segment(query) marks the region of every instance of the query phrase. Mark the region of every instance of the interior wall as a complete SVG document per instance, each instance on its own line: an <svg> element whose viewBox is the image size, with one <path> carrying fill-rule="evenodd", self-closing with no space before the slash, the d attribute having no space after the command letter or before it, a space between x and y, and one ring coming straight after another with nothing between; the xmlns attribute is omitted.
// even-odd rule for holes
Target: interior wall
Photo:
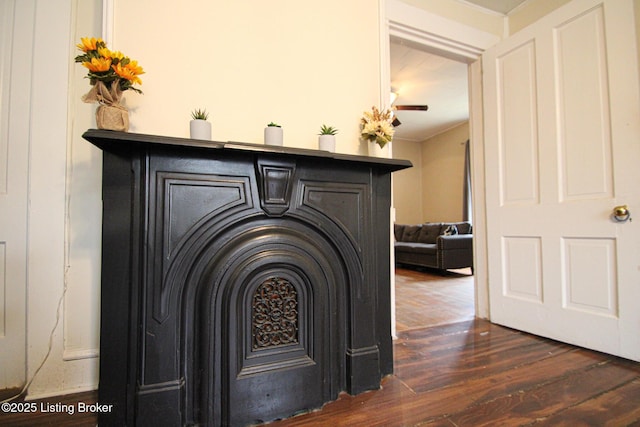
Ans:
<svg viewBox="0 0 640 427"><path fill-rule="evenodd" d="M561 6L571 1L572 0L529 0L508 15L509 34L513 34L536 21Z"/></svg>
<svg viewBox="0 0 640 427"><path fill-rule="evenodd" d="M507 34L513 34L531 24L552 11L572 0L528 0L506 16L469 5L456 0L401 0L402 2L478 29L502 37L505 32L505 18L508 26Z"/></svg>
<svg viewBox="0 0 640 427"><path fill-rule="evenodd" d="M77 113L86 107L79 99L88 87L84 74L72 60L76 53L76 31L84 35L101 33L101 0L36 0L35 5L35 35L34 58L42 58L33 64L31 108L29 215L28 293L27 338L27 379L35 378L28 391L29 399L75 391L95 389L98 381L99 317L98 303L99 285L101 211L100 170L101 159L97 153L86 155L87 144L78 135L93 125L93 113Z"/></svg>
<svg viewBox="0 0 640 427"><path fill-rule="evenodd" d="M465 143L469 138L469 122L465 123L429 139L422 143L422 191L423 195L422 210L424 214L424 221L439 222L462 221L463 215L463 183L464 175Z"/></svg>
<svg viewBox="0 0 640 427"><path fill-rule="evenodd" d="M499 37L503 37L504 27L504 16L499 14L484 10L480 8L465 4L457 0L401 0L402 2L413 6L436 14L451 20L458 22L485 32L493 34Z"/></svg>
<svg viewBox="0 0 640 427"><path fill-rule="evenodd" d="M423 201L422 164L422 143L413 141L395 140L393 147L393 157L397 159L409 159L412 163L414 167L393 173L393 199L396 212L396 218L395 222L401 224L416 224L424 222L424 217L422 209Z"/></svg>
<svg viewBox="0 0 640 427"><path fill-rule="evenodd" d="M338 128L336 152L365 155L367 146L359 141L359 120L363 112L380 103L380 19L379 2L370 0L328 0L319 5L293 0L278 0L274 2L192 0L186 5L172 0L114 1L114 22L112 47L139 61L146 72L142 77L144 95L126 93L132 132L187 137L191 110L202 107L210 112L213 140L263 143L263 129L271 120L283 126L284 146L318 148L318 130L323 123ZM151 11L154 18L141 20L140 16L148 16Z"/></svg>
<svg viewBox="0 0 640 427"><path fill-rule="evenodd" d="M79 64L73 63L70 70L69 85L69 138L67 158L68 165L66 181L67 187L66 205L67 237L67 263L66 278L67 286L64 308L64 360L95 359L97 372L97 358L99 354L99 308L101 253L101 223L102 201L101 195L102 173L102 152L81 137L88 128L95 127L95 106L81 101L81 97L88 91L90 87L86 78L87 70ZM100 37L102 33L102 0L77 0L73 2L74 8L71 47L71 57L81 53L74 45L80 43L80 38L90 36Z"/></svg>
<svg viewBox="0 0 640 427"><path fill-rule="evenodd" d="M63 293L64 243L64 184L66 153L66 121L67 87L69 66L56 59L65 57L67 52L68 34L65 30L69 27L70 5L68 1L36 1L33 16L35 21L34 32L32 71L29 111L30 120L29 139L30 148L29 163L28 260L26 289L27 293L27 377L33 376L40 362L45 359L48 350L47 339L55 324L57 305ZM60 381L62 376L52 371L47 371L38 377L32 388L37 389L46 382ZM57 339L53 343L49 366L64 364L60 359L61 341Z"/></svg>
<svg viewBox="0 0 640 427"><path fill-rule="evenodd" d="M98 316L96 296L99 288L94 274L86 274L83 263L99 266L99 240L94 233L86 232L86 228L100 229L99 216L97 221L81 199L86 196L100 210L100 187L93 186L79 170L94 168L78 161L73 151L73 129L90 127L93 119L74 114L74 107L81 102L70 83L74 73L75 33L77 29L100 33L101 7L100 0L14 0L15 12L10 18L31 41L27 49L19 50L15 53L31 59L25 61L12 59L11 68L16 76L28 76L21 87L13 88L21 96L19 104L9 104L9 121L6 130L26 121L27 127L25 134L9 133L13 143L28 146L28 167L22 172L27 177L28 221L26 277L23 281L11 283L11 288L26 297L26 313L5 307L4 314L12 325L25 325L26 342L16 353L26 350L25 370L19 375L29 382L28 397L32 398L97 388ZM77 215L70 209L74 195L78 196ZM84 185L87 192L75 192ZM84 222L88 227L77 227Z"/></svg>
<svg viewBox="0 0 640 427"><path fill-rule="evenodd" d="M393 183L394 201L396 212L396 223L413 224L428 222L463 221L463 182L464 176L465 144L470 134L469 123L466 122L447 131L421 142L399 140L394 142L393 158L412 160L413 168L394 173Z"/></svg>
<svg viewBox="0 0 640 427"><path fill-rule="evenodd" d="M637 56L639 64L640 69L640 0L634 0L633 4L634 8L634 15L636 35L636 49L638 53Z"/></svg>

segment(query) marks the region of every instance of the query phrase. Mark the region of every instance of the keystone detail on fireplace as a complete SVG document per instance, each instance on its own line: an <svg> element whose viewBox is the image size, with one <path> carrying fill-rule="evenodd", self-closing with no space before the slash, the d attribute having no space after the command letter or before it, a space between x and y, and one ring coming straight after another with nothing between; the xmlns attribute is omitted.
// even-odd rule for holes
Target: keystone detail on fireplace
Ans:
<svg viewBox="0 0 640 427"><path fill-rule="evenodd" d="M320 407L343 391L354 394L379 388L381 378L393 372L390 314L390 172L412 166L409 162L308 150L237 143L212 142L89 129L83 137L103 150L103 240L99 403L113 405L112 412L100 414L100 426L142 425L167 426L191 425L238 426L270 421Z"/></svg>

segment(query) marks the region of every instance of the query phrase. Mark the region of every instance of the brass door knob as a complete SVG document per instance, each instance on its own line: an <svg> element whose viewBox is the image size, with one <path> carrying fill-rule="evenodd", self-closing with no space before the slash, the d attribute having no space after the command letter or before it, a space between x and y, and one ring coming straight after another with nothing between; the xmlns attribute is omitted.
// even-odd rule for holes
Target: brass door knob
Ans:
<svg viewBox="0 0 640 427"><path fill-rule="evenodd" d="M622 222L626 221L630 219L630 212L627 205L622 205L614 207L613 212L613 216L616 221Z"/></svg>

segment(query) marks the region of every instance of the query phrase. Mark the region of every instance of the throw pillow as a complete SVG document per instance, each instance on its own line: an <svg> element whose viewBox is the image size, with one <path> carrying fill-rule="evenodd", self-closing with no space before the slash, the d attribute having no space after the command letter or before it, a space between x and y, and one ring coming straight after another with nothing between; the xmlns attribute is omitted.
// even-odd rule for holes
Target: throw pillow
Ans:
<svg viewBox="0 0 640 427"><path fill-rule="evenodd" d="M458 229L458 234L472 234L471 225L469 222L458 222L453 224L456 225Z"/></svg>
<svg viewBox="0 0 640 427"><path fill-rule="evenodd" d="M458 234L458 230L456 225L450 224L452 225L447 226L442 234L448 236L452 235L456 235Z"/></svg>

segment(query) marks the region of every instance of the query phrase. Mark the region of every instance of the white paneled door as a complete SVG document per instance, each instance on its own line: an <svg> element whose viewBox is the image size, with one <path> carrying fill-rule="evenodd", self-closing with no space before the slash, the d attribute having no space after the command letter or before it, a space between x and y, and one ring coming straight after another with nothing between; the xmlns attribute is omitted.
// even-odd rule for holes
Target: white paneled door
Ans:
<svg viewBox="0 0 640 427"><path fill-rule="evenodd" d="M35 8L33 1L0 0L0 389L20 387L24 384L26 368L26 286L28 174L29 130L31 74L31 57Z"/></svg>
<svg viewBox="0 0 640 427"><path fill-rule="evenodd" d="M485 112L486 188L490 298L490 315L493 322L569 343L640 361L640 109L637 54L632 0L574 0L492 48L483 54ZM613 208L622 205L628 205L630 218L612 216Z"/></svg>

